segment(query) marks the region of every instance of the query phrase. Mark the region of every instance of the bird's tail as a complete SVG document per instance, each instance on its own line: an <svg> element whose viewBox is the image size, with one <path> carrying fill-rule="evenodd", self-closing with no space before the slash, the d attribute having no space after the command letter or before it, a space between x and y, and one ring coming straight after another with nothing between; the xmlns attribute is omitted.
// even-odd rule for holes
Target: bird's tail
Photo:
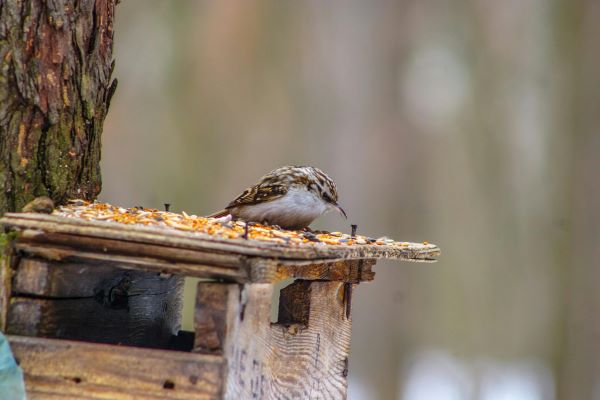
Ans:
<svg viewBox="0 0 600 400"><path fill-rule="evenodd" d="M212 214L208 215L207 218L219 218L224 217L230 214L230 212L226 209L222 209L224 210L221 210Z"/></svg>

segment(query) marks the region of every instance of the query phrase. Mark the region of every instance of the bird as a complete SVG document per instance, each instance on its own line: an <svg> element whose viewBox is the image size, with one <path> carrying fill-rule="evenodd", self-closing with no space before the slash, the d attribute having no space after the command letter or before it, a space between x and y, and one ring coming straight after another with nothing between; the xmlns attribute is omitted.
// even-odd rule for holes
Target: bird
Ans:
<svg viewBox="0 0 600 400"><path fill-rule="evenodd" d="M263 176L258 183L246 189L222 210L208 216L216 219L230 216L234 219L241 219L245 221L277 226L283 229L298 230L306 228L318 217L329 211L335 211L347 219L345 211L338 203L338 195L336 185L328 175L318 168L310 166L285 166L276 169Z"/></svg>

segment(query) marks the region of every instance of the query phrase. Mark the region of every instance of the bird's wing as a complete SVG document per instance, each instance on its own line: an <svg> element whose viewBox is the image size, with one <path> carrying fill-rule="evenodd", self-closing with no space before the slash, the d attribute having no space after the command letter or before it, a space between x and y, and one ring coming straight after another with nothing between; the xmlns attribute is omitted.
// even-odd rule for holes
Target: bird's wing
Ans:
<svg viewBox="0 0 600 400"><path fill-rule="evenodd" d="M229 210L225 209L223 209L207 216L205 217L210 218L221 218L226 216L230 213Z"/></svg>
<svg viewBox="0 0 600 400"><path fill-rule="evenodd" d="M230 209L238 206L258 204L271 201L284 196L288 190L284 185L270 185L258 184L247 189L235 199L229 203L226 209Z"/></svg>

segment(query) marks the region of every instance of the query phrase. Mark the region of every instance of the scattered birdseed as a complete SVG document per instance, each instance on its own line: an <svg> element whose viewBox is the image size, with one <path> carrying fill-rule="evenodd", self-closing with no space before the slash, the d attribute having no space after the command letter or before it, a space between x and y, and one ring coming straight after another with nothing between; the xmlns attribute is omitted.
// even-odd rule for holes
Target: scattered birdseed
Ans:
<svg viewBox="0 0 600 400"><path fill-rule="evenodd" d="M185 212L177 213L139 206L127 209L106 203L93 202L77 199L69 201L67 205L60 206L53 211L53 215L71 218L76 218L93 221L101 221L124 224L132 224L161 227L190 232L196 232L227 239L245 239L265 241L289 246L306 245L316 246L337 245L349 246L354 245L378 245L406 247L412 245L407 242L398 242L386 237L381 237L377 239L360 235L354 236L339 232L314 231L316 232L284 230L277 227L241 221L232 221L231 217L213 218L190 215ZM164 207L168 209L168 203Z"/></svg>

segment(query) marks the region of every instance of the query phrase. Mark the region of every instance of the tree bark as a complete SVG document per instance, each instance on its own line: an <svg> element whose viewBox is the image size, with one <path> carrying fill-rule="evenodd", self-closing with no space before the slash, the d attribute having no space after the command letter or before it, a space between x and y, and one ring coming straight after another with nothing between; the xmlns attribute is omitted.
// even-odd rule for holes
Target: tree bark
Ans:
<svg viewBox="0 0 600 400"><path fill-rule="evenodd" d="M38 196L47 195L59 204L72 197L94 199L101 190L100 160L102 127L117 80L110 81L114 63L112 56L114 11L116 0L0 0L0 213L19 210L28 202Z"/></svg>

